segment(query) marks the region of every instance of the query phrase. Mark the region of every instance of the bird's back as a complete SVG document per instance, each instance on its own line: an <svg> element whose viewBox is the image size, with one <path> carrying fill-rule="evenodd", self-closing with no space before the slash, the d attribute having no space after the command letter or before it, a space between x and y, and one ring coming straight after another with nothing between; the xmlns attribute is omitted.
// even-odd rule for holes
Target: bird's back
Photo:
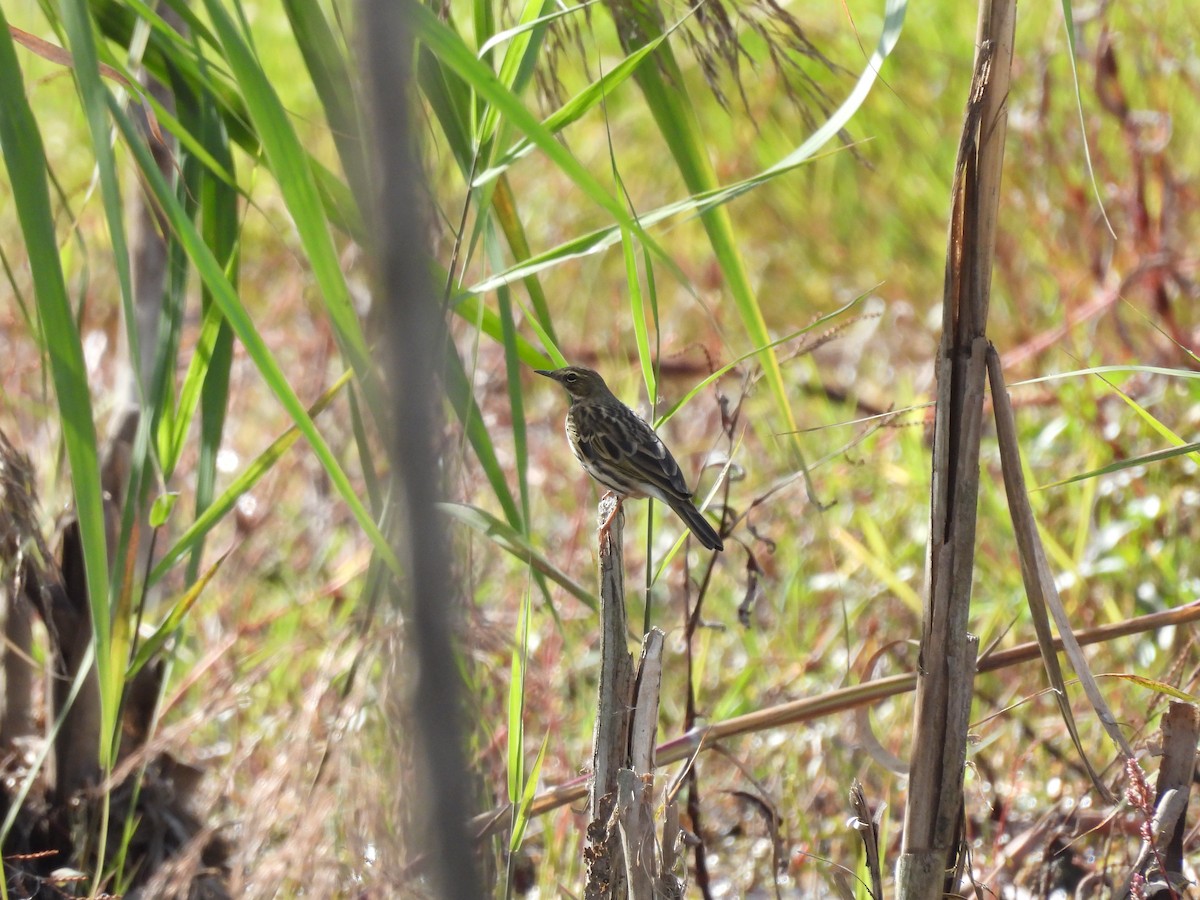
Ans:
<svg viewBox="0 0 1200 900"><path fill-rule="evenodd" d="M653 429L633 411L613 397L611 402L577 402L569 409L566 425L568 438L576 455L592 476L606 486L622 494L658 496L662 499L690 499L692 495L677 463Z"/></svg>

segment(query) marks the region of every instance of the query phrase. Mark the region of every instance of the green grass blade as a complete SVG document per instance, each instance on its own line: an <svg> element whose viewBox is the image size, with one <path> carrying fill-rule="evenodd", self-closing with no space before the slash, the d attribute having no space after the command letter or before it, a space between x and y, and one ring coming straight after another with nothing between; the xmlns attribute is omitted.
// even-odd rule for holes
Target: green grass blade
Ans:
<svg viewBox="0 0 1200 900"><path fill-rule="evenodd" d="M223 493L206 508L166 552L153 569L148 579L150 585L159 581L174 564L186 554L193 552L205 535L231 512L239 499L256 485L299 438L303 432L298 424L292 426L268 446L226 489ZM328 407L336 395L351 379L352 373L348 371L335 381L307 411L310 421Z"/></svg>
<svg viewBox="0 0 1200 900"><path fill-rule="evenodd" d="M113 115L150 188L175 234L234 331L266 383L307 440L335 488L376 550L394 573L399 574L400 564L391 546L359 498L341 466L294 391L276 360L257 330L224 272L165 182L129 119L114 105Z"/></svg>
<svg viewBox="0 0 1200 900"><path fill-rule="evenodd" d="M161 624L139 649L126 674L127 679L132 679L149 662L155 657L173 634L178 630L187 614L195 604L204 590L215 576L231 551L226 550L199 579L194 582L174 604Z"/></svg>
<svg viewBox="0 0 1200 900"><path fill-rule="evenodd" d="M307 0L284 0L283 7L308 70L310 78L320 100L341 162L355 196L366 197L368 188L367 165L360 139L362 128L358 117L359 105L356 99L346 53L318 3Z"/></svg>
<svg viewBox="0 0 1200 900"><path fill-rule="evenodd" d="M1194 461L1200 461L1194 454L1200 453L1200 441L1164 449L1126 459L1116 461L1108 465L1033 488L1034 491L1047 490L1085 480L1099 477L1132 468L1148 465L1181 456L1192 455Z"/></svg>
<svg viewBox="0 0 1200 900"><path fill-rule="evenodd" d="M456 520L489 539L499 547L523 562L533 566L534 570L544 574L593 611L598 611L598 600L593 594L565 573L531 544L526 536L498 518L479 508L465 504L444 503L439 506Z"/></svg>
<svg viewBox="0 0 1200 900"><path fill-rule="evenodd" d="M508 487L507 476L496 455L492 440L471 390L470 381L456 352L448 353L444 374L446 394L451 406L462 425L478 461L509 523L514 528L524 532L523 518Z"/></svg>
<svg viewBox="0 0 1200 900"><path fill-rule="evenodd" d="M26 97L24 81L2 9L0 9L0 82L7 85L5 101L0 104L0 141L17 215L25 241L38 311L42 320L68 460L84 558L86 578L93 611L96 660L102 686L101 697L102 734L111 735L115 728L116 705L109 686L112 682L111 631L108 603L109 581L104 516L95 430L85 364L77 325L72 314L59 257L46 177L46 161L41 135ZM107 740L98 751L102 766L109 766Z"/></svg>
<svg viewBox="0 0 1200 900"><path fill-rule="evenodd" d="M597 106L618 87L632 76L637 69L646 59L670 35L667 31L632 52L592 83L575 95L556 111L543 120L543 126L552 133L556 134L580 119ZM536 148L532 140L523 137L512 145L477 176L472 186L477 187L499 177L518 160Z"/></svg>
<svg viewBox="0 0 1200 900"><path fill-rule="evenodd" d="M195 515L201 515L215 496L217 456L221 446L229 398L230 375L233 361L233 331L222 313L212 342L207 367L202 379L200 395L200 436L196 475ZM200 211L203 239L212 250L216 262L222 266L231 285L237 287L240 250L239 192L209 172L200 174ZM232 148L218 108L208 95L199 98L198 123L202 141L225 168L235 170ZM188 563L186 583L191 584L198 577L203 554L203 539L194 548ZM202 290L201 305L206 320L214 317L209 313L220 308L206 285ZM194 416L194 408L188 411L189 418Z"/></svg>
<svg viewBox="0 0 1200 900"><path fill-rule="evenodd" d="M237 82L279 188L296 228L308 262L320 287L323 301L342 351L358 376L376 409L381 409L382 393L328 227L326 212L310 162L278 96L250 47L219 0L205 0L205 5L231 71Z"/></svg>
<svg viewBox="0 0 1200 900"><path fill-rule="evenodd" d="M470 86L480 97L499 109L507 121L535 143L551 162L583 192L589 200L609 212L618 222L631 230L686 284L686 277L656 242L630 216L619 199L609 191L555 138L466 46L455 32L440 20L432 10L413 0L401 0L414 34L432 53L438 64L448 67Z"/></svg>

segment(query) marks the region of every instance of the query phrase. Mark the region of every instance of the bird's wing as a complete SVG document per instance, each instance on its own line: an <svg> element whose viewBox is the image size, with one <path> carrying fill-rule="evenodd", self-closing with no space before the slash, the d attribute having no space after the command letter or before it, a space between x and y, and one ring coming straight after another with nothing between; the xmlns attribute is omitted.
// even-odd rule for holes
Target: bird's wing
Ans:
<svg viewBox="0 0 1200 900"><path fill-rule="evenodd" d="M692 495L676 461L653 429L631 410L626 407L579 405L575 410L580 452L596 465L615 470L630 482L647 486L644 493L661 495L663 499L671 497L689 499Z"/></svg>

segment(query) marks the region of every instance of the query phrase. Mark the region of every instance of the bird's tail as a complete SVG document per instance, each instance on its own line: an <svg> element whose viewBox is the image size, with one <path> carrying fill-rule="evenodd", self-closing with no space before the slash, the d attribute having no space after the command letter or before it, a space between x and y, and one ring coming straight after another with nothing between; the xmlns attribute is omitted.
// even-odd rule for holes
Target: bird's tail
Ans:
<svg viewBox="0 0 1200 900"><path fill-rule="evenodd" d="M720 551L724 549L723 541L704 515L693 504L690 500L682 498L671 503L671 508L685 521L695 537L706 549Z"/></svg>

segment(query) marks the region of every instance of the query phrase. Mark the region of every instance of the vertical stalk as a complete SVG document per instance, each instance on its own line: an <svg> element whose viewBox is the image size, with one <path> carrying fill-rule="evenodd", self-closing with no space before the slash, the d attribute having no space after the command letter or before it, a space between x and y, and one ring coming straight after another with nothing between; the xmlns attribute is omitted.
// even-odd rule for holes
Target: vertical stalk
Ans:
<svg viewBox="0 0 1200 900"><path fill-rule="evenodd" d="M960 863L959 826L962 816L962 782L978 639L967 632L973 570L979 475L979 455L988 344L986 330L1004 145L1015 14L1014 0L981 0L975 66L956 167L945 278L943 331L938 360L938 393L935 425L930 537L927 555L925 601L908 801L905 814L904 843L897 873L898 898L937 898L954 888Z"/></svg>

